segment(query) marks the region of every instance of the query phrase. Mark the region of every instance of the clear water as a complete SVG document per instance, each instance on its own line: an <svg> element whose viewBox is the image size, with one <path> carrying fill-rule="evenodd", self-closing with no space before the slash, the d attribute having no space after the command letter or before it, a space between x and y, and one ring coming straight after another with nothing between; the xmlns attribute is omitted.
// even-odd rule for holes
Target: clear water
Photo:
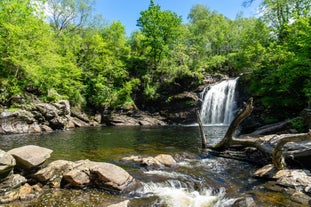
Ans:
<svg viewBox="0 0 311 207"><path fill-rule="evenodd" d="M299 206L281 193L265 190L262 182L250 177L257 167L248 163L211 156L201 152L199 148L201 143L199 130L197 126L167 126L163 127L114 127L84 128L67 131L56 132L47 134L0 136L0 149L7 151L14 148L30 144L48 148L54 150L48 162L55 160L62 159L74 161L84 159L114 163L126 169L131 175L145 183L142 188L131 194L111 195L95 189L74 190L62 189L47 190L42 196L35 200L27 202L21 202L7 205L11 206L106 206L126 200L130 201L128 206L210 206L231 206L234 199L248 195L252 196L258 206ZM173 155L185 153L192 154L191 159L186 159L179 163L177 167L171 168L149 170L132 163L125 163L121 161L122 157L134 155L152 156L164 153ZM221 137L226 129L224 126L211 126L206 129L208 142L217 142L217 137Z"/></svg>

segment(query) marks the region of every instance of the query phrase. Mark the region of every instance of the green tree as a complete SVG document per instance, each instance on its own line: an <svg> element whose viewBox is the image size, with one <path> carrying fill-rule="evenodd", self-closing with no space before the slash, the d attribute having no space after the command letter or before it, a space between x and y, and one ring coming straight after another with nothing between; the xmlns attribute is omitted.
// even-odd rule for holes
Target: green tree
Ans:
<svg viewBox="0 0 311 207"><path fill-rule="evenodd" d="M0 54L1 61L0 65L2 82L1 83L2 87L6 89L8 97L15 94L21 94L28 91L47 99L51 91L57 91L59 98L67 98L73 102L80 103L82 99L80 92L83 87L79 81L80 75L80 70L73 64L59 54L59 46L56 42L50 26L43 21L43 17L39 11L37 6L29 1L10 0L10 1L0 1L0 28L1 56Z"/></svg>
<svg viewBox="0 0 311 207"><path fill-rule="evenodd" d="M76 33L88 24L91 16L91 12L93 8L94 0L46 0L46 6L47 16L50 22L52 27L57 34L57 35L61 35L65 31L72 33Z"/></svg>
<svg viewBox="0 0 311 207"><path fill-rule="evenodd" d="M182 21L182 19L177 14L170 11L162 11L159 5L155 5L153 0L151 0L148 10L142 11L140 17L137 22L137 24L141 29L142 34L144 34L146 38L144 40L145 47L148 51L148 56L152 69L156 70L158 65L169 52L169 46L171 42L173 42L180 32L179 31Z"/></svg>

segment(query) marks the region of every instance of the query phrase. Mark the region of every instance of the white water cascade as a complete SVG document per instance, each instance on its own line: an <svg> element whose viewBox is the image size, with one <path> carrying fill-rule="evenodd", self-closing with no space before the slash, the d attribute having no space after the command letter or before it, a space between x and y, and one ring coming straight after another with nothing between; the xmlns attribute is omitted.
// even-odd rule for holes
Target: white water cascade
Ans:
<svg viewBox="0 0 311 207"><path fill-rule="evenodd" d="M201 94L201 98L203 102L202 105L200 115L203 125L229 125L233 119L234 113L236 109L236 105L235 96L236 85L238 78L237 79L227 80L219 83L210 87L204 89L204 90Z"/></svg>

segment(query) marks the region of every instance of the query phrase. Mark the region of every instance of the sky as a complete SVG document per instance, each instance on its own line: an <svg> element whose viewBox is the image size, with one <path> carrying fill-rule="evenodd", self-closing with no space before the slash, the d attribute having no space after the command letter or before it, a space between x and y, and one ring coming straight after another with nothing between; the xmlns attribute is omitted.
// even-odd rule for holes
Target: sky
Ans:
<svg viewBox="0 0 311 207"><path fill-rule="evenodd" d="M159 5L162 10L169 10L176 13L183 18L183 22L186 23L188 20L188 16L192 7L197 4L200 4L208 7L209 9L214 10L223 15L231 19L235 19L238 13L242 12L244 17L256 16L257 11L256 13L259 0L258 0L250 7L245 8L242 6L243 0L154 0L154 3ZM115 20L120 21L124 25L126 30L126 34L129 35L134 31L139 29L136 25L138 20L140 16L140 11L147 10L151 0L96 0L95 13L101 14L105 20L109 23L113 22Z"/></svg>

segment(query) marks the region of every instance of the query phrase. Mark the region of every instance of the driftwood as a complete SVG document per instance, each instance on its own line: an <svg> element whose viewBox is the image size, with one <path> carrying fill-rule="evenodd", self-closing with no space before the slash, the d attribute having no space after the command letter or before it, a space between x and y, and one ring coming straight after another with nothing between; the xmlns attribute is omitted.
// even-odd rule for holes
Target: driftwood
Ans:
<svg viewBox="0 0 311 207"><path fill-rule="evenodd" d="M255 136L251 134L246 136L240 136L239 138L235 138L234 135L236 129L242 121L250 115L253 109L253 99L251 98L245 102L243 107L232 122L229 127L224 137L220 142L215 145L201 145L207 148L212 149L218 151L222 151L226 149L231 148L235 146L242 147L253 147L267 155L271 156L274 167L279 170L284 169L285 165L285 158L298 156L302 157L306 157L311 156L311 149L307 147L303 148L303 145L299 145L300 149L294 147L288 151L288 149L285 153L284 146L290 142L300 142L308 140L311 140L311 130L309 133L291 134L283 134L279 135L273 134L274 135ZM199 124L202 138L202 142L206 143L206 140L203 129L202 124ZM199 116L197 120L200 120Z"/></svg>

